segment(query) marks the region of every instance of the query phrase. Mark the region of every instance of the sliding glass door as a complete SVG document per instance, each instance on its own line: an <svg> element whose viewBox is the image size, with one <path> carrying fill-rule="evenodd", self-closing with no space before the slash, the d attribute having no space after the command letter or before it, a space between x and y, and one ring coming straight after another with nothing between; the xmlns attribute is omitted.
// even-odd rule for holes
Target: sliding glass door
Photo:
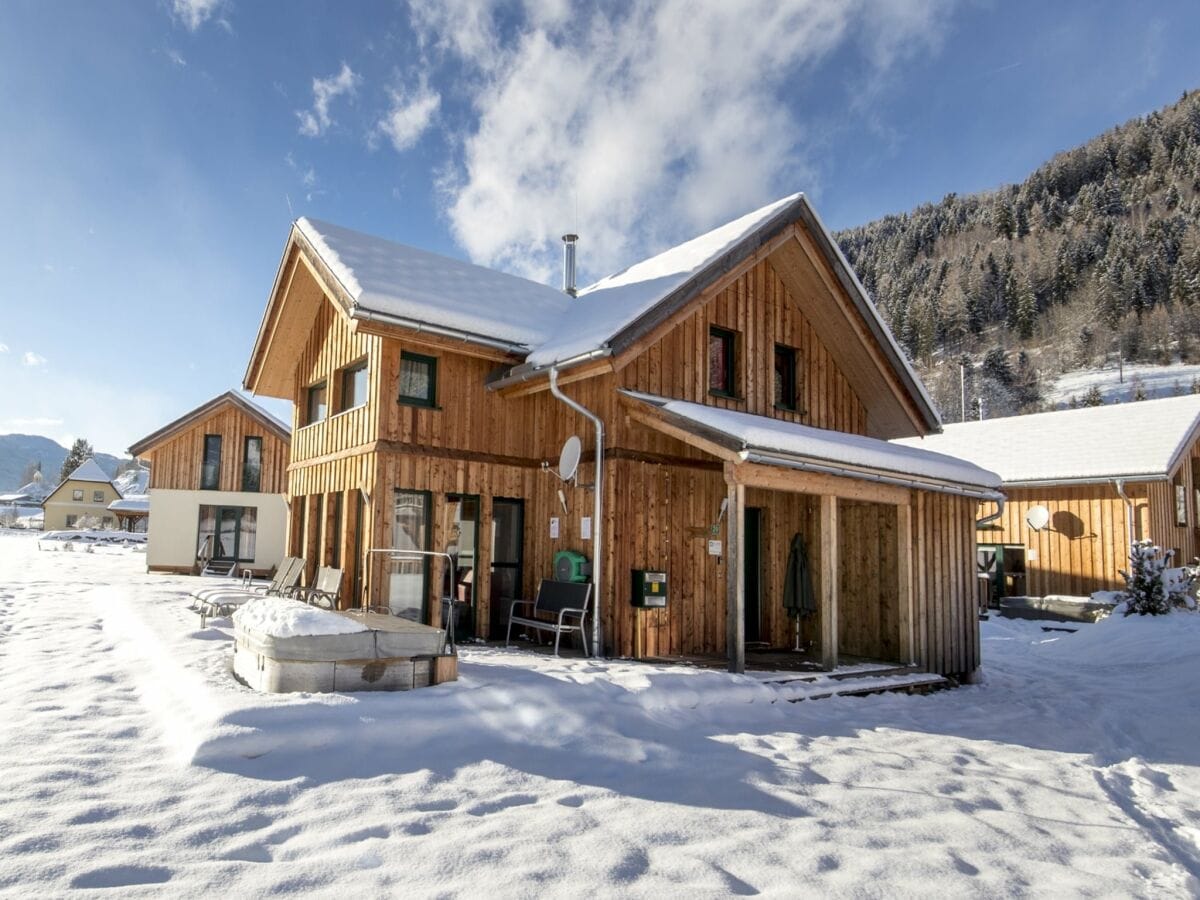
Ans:
<svg viewBox="0 0 1200 900"><path fill-rule="evenodd" d="M388 603L391 614L422 623L427 622L427 605L429 569L429 557L414 554L408 557L401 553L390 563ZM431 496L427 491L395 490L391 548L400 551L428 551L430 546Z"/></svg>

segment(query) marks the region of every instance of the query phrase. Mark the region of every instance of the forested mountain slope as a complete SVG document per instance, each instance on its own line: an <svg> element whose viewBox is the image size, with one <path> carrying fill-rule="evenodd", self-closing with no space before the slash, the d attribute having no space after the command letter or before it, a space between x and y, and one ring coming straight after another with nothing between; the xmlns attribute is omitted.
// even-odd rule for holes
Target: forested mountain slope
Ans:
<svg viewBox="0 0 1200 900"><path fill-rule="evenodd" d="M1125 362L1156 363L1200 362L1200 91L1192 91L1171 106L1115 128L1074 149L1058 154L1020 183L987 193L956 195L837 234L841 246L897 336L917 364L948 422L959 419L961 361L966 361L968 403L982 395L988 416L1034 411L1045 406L1048 386L1064 372Z"/></svg>

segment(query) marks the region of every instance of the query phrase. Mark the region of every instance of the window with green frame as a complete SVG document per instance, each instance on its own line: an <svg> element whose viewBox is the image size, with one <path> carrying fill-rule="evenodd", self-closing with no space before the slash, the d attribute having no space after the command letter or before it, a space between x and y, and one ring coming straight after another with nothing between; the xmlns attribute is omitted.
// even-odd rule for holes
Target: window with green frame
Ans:
<svg viewBox="0 0 1200 900"><path fill-rule="evenodd" d="M709 338L709 393L725 397L736 397L735 375L736 371L736 332L715 326L711 326Z"/></svg>
<svg viewBox="0 0 1200 900"><path fill-rule="evenodd" d="M437 376L437 358L408 352L402 350L399 379L398 399L400 403L436 408Z"/></svg>
<svg viewBox="0 0 1200 900"><path fill-rule="evenodd" d="M217 490L219 486L221 459L222 436L215 434L206 434L204 438L200 489L205 490Z"/></svg>
<svg viewBox="0 0 1200 900"><path fill-rule="evenodd" d="M242 491L247 492L257 492L261 490L262 451L262 438L258 436L246 436L244 444Z"/></svg>

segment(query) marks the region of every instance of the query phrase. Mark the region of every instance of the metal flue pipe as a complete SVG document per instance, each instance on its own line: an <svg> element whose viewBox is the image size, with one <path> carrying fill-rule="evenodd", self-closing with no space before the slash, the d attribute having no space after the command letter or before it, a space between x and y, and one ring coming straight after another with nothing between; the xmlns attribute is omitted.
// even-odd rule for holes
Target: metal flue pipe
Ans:
<svg viewBox="0 0 1200 900"><path fill-rule="evenodd" d="M564 246L563 291L572 297L576 296L577 292L576 285L576 243L578 239L578 234L566 234L562 236Z"/></svg>
<svg viewBox="0 0 1200 900"><path fill-rule="evenodd" d="M601 611L604 561L603 554L603 539L604 527L602 518L603 510L604 446L604 424L601 418L561 391L558 384L558 367L554 364L549 371L549 386L552 394L570 408L592 422L595 429L595 475L593 481L592 564L593 603L592 640L593 653L598 658L604 658L600 621Z"/></svg>

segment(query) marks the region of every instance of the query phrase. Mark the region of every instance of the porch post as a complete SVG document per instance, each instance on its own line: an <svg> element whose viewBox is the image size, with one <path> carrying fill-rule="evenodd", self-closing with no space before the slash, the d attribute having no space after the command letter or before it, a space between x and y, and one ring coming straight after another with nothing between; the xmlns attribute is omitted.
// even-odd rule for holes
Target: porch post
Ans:
<svg viewBox="0 0 1200 900"><path fill-rule="evenodd" d="M833 670L838 665L838 559L839 553L838 540L838 497L824 493L820 498L820 546L819 559L821 650L823 668Z"/></svg>
<svg viewBox="0 0 1200 900"><path fill-rule="evenodd" d="M912 506L907 504L897 505L897 564L899 619L899 639L901 659L913 665L916 661L916 655L913 628L915 619L914 615Z"/></svg>
<svg viewBox="0 0 1200 900"><path fill-rule="evenodd" d="M726 462L726 474L728 506L726 512L726 543L725 547L727 590L727 648L730 673L743 673L745 668L745 558L742 546L743 538L745 499L745 486L734 481L734 465Z"/></svg>

